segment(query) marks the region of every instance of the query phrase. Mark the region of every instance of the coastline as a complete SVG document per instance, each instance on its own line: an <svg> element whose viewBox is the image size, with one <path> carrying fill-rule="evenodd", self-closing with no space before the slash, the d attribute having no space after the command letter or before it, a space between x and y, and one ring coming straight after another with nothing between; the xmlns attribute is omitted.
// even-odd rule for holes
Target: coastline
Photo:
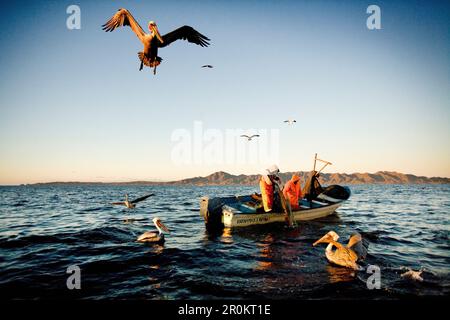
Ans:
<svg viewBox="0 0 450 320"><path fill-rule="evenodd" d="M138 181L110 182L69 181L42 182L26 184L8 185L9 186L35 186L80 185L115 185L122 186L126 185L161 186L249 186L257 184L259 180L259 175L255 174L249 175L235 175L220 171L203 177L196 177L173 181L148 181L142 180ZM405 174L396 172L381 171L374 173L354 173L350 174L342 173L322 173L320 176L321 183L325 185L340 184L350 185L373 184L381 184L392 185L397 184L402 185L409 184L413 185L422 184L450 184L450 178L442 177L432 177L418 176L411 174ZM299 172L290 172L280 173L282 181L287 181L295 173L299 174L302 181L306 180L310 173L309 171L301 171Z"/></svg>

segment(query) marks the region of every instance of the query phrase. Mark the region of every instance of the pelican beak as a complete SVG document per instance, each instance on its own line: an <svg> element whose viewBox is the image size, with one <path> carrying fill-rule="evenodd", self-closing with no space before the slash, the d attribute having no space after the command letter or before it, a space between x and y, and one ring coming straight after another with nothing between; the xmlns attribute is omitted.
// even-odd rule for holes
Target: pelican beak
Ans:
<svg viewBox="0 0 450 320"><path fill-rule="evenodd" d="M158 224L160 228L166 232L170 233L169 229L160 221L159 220Z"/></svg>
<svg viewBox="0 0 450 320"><path fill-rule="evenodd" d="M327 234L321 238L315 242L314 241L313 246L317 246L316 245L321 243L325 243L329 242L330 238L328 234Z"/></svg>
<svg viewBox="0 0 450 320"><path fill-rule="evenodd" d="M164 42L162 38L156 25L151 25L152 31L156 36L161 43L165 43Z"/></svg>

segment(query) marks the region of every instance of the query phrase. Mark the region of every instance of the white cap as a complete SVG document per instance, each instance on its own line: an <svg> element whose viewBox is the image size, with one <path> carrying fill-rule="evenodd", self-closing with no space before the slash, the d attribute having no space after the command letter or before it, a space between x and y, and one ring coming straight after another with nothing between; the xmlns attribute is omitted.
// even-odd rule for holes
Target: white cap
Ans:
<svg viewBox="0 0 450 320"><path fill-rule="evenodd" d="M273 164L275 165L273 165L266 169L267 174L270 175L274 175L280 172L280 171L277 165Z"/></svg>

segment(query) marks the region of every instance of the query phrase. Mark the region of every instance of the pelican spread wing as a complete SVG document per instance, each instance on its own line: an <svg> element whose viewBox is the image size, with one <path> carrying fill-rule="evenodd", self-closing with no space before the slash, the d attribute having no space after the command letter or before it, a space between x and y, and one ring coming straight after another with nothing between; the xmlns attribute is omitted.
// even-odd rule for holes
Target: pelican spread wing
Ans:
<svg viewBox="0 0 450 320"><path fill-rule="evenodd" d="M134 204L136 203L144 200L151 196L155 195L154 194L151 194L144 196L136 199L132 201L130 202Z"/></svg>
<svg viewBox="0 0 450 320"><path fill-rule="evenodd" d="M354 246L358 243L362 241L362 239L361 235L357 234L355 234L351 236L348 242L347 246L348 248L352 248Z"/></svg>
<svg viewBox="0 0 450 320"><path fill-rule="evenodd" d="M113 205L125 205L125 202L112 202L114 203L110 203Z"/></svg>
<svg viewBox="0 0 450 320"><path fill-rule="evenodd" d="M142 42L145 35L144 31L128 10L122 8L118 10L116 14L102 26L102 29L107 32L111 32L117 28L123 26L130 26L133 31L138 37Z"/></svg>
<svg viewBox="0 0 450 320"><path fill-rule="evenodd" d="M185 26L179 28L173 31L168 33L163 36L163 43L159 42L158 45L160 47L164 47L168 45L177 40L186 40L189 42L194 43L203 47L208 47L210 39L200 33L193 28L189 26L185 25Z"/></svg>
<svg viewBox="0 0 450 320"><path fill-rule="evenodd" d="M364 243L362 238L360 234L356 233L357 234L352 235L348 242L347 247L356 253L358 257L358 260L363 260L367 257L368 250L367 248L369 244L368 243Z"/></svg>

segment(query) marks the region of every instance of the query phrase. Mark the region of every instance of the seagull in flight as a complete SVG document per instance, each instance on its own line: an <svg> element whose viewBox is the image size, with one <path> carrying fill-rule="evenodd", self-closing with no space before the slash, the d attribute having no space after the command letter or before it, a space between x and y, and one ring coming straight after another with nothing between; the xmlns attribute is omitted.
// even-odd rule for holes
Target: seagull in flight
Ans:
<svg viewBox="0 0 450 320"><path fill-rule="evenodd" d="M249 136L247 135L241 135L241 137L243 137L247 138L248 141L251 141L253 138L261 136L257 134Z"/></svg>
<svg viewBox="0 0 450 320"><path fill-rule="evenodd" d="M128 200L128 194L126 194L125 197L125 201L123 202L113 202L112 205L123 205L127 207L129 209L135 208L136 207L136 203L140 202L148 198L149 197L155 195L153 194L149 194L131 201Z"/></svg>
<svg viewBox="0 0 450 320"><path fill-rule="evenodd" d="M288 125L293 125L291 124L296 123L296 120L294 119L287 119L289 120L285 120L284 123L288 123Z"/></svg>

